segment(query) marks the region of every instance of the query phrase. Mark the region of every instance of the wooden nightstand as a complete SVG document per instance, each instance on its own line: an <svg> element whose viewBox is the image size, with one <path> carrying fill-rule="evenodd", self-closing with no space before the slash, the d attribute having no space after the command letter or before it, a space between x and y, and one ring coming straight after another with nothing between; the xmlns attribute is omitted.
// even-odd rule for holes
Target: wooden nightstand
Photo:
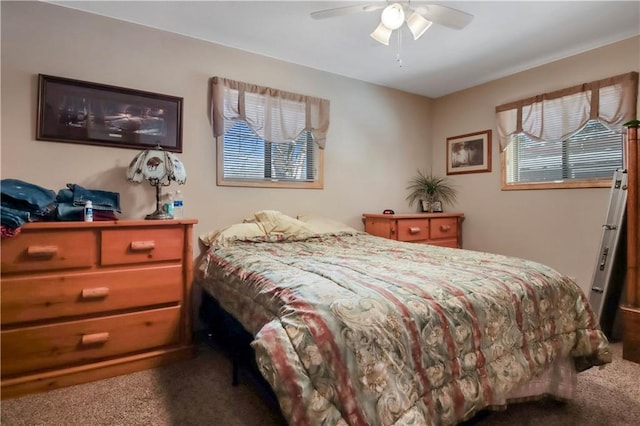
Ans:
<svg viewBox="0 0 640 426"><path fill-rule="evenodd" d="M429 244L457 248L462 248L462 222L465 214L459 213L426 213L422 214L363 214L366 233L394 240Z"/></svg>
<svg viewBox="0 0 640 426"><path fill-rule="evenodd" d="M2 398L43 391L127 373L190 357L193 353L190 298L193 275L192 241L194 220L27 223L18 236L2 240L1 333L1 382Z"/></svg>

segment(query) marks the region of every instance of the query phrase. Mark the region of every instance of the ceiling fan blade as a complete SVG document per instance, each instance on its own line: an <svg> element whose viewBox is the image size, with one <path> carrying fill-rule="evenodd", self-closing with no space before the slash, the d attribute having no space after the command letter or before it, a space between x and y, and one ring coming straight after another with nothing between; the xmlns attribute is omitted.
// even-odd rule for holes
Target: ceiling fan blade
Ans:
<svg viewBox="0 0 640 426"><path fill-rule="evenodd" d="M473 15L467 13L459 10L444 6L435 4L426 5L417 7L414 10L427 19L437 24L456 29L461 29L467 26L473 18Z"/></svg>
<svg viewBox="0 0 640 426"><path fill-rule="evenodd" d="M324 10L312 12L311 17L315 19L323 19L352 14L364 12L368 12L378 10L383 8L388 4L385 2L379 2L375 3L364 3L355 5L347 6Z"/></svg>

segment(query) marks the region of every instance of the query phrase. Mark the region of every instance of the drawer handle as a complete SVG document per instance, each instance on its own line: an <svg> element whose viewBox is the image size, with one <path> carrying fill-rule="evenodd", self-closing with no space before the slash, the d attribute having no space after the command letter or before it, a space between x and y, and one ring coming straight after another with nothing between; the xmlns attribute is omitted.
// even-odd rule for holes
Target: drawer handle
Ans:
<svg viewBox="0 0 640 426"><path fill-rule="evenodd" d="M418 234L420 231L420 227L410 227L409 229L409 233L412 234Z"/></svg>
<svg viewBox="0 0 640 426"><path fill-rule="evenodd" d="M82 290L82 294L81 295L82 299L94 299L103 298L107 296L109 292L109 288L107 287L100 287L96 288L87 288Z"/></svg>
<svg viewBox="0 0 640 426"><path fill-rule="evenodd" d="M81 339L81 343L84 345L88 345L104 343L109 340L109 333L107 332L101 332L103 333L98 333L83 335Z"/></svg>
<svg viewBox="0 0 640 426"><path fill-rule="evenodd" d="M449 225L441 225L440 227L441 231L446 232L450 230L451 228L451 226Z"/></svg>
<svg viewBox="0 0 640 426"><path fill-rule="evenodd" d="M27 255L30 257L41 258L48 257L52 257L57 254L58 250L58 246L29 246L27 250Z"/></svg>
<svg viewBox="0 0 640 426"><path fill-rule="evenodd" d="M131 242L130 246L132 251L144 251L151 250L155 248L155 242L154 240L151 240L147 241L135 241Z"/></svg>

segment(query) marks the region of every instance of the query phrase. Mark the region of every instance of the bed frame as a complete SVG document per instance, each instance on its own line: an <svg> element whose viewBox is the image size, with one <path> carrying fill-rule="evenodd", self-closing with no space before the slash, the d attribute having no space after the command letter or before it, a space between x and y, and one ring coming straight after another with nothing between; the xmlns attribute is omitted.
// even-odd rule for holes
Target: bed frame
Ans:
<svg viewBox="0 0 640 426"><path fill-rule="evenodd" d="M269 385L260 373L255 360L254 352L250 345L253 337L239 322L222 308L216 299L209 295L206 291L202 291L201 302L198 315L204 329L202 333L205 343L217 350L223 351L232 362L231 383L234 386L240 385L240 376L249 381L264 398L269 405L279 411L279 405L277 398Z"/></svg>

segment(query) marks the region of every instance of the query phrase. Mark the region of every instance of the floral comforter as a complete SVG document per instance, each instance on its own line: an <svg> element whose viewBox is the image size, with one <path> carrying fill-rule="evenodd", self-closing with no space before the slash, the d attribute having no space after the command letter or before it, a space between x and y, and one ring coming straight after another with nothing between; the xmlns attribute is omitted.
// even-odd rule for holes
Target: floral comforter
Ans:
<svg viewBox="0 0 640 426"><path fill-rule="evenodd" d="M578 371L612 361L607 342L582 292L574 282L547 266L526 260L466 250L397 242L360 233L327 235L304 238L262 237L211 247L199 264L197 282L256 337L253 343L259 367L276 394L284 414L291 425L410 425L453 424L468 418L484 407L505 404L508 393L541 373L554 361L571 356Z"/></svg>

